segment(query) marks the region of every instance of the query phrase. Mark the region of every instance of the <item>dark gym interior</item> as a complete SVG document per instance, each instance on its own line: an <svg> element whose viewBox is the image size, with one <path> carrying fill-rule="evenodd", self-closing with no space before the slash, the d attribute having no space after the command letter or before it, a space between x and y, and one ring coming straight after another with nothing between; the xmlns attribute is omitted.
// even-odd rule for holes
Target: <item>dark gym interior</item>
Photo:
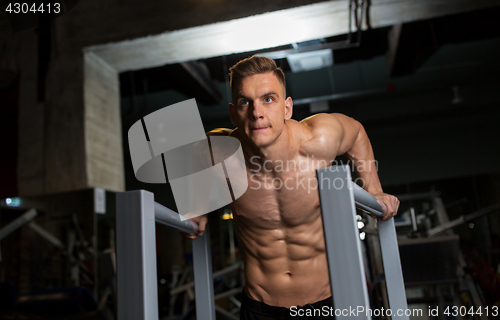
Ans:
<svg viewBox="0 0 500 320"><path fill-rule="evenodd" d="M229 67L253 54L271 57L286 75L286 94L294 99L293 118L298 121L318 113L341 113L360 121L371 140L384 192L399 196L401 203L395 222L408 308L424 312L409 319L494 319L500 311L500 112L500 2L492 0L334 0L252 1L235 0L149 0L144 2L129 0L27 1L25 6L1 0L0 32L0 319L118 319L120 283L116 280L116 234L120 232L116 224L116 194L141 189L153 192L155 201L176 212L177 208L171 185L143 183L136 178L130 154L128 130L135 123L155 111L194 97L206 132L220 127L234 129L227 112L231 97ZM156 225L158 315L161 320L196 319L191 241L166 226ZM224 207L209 213L214 281L216 319L239 319L240 292L245 280L230 208ZM364 255L368 293L373 308L389 307L375 221L360 211L357 224ZM428 309L454 307L460 310L489 310L488 313L431 314ZM349 163L345 157L339 156L338 162ZM375 319L390 319L386 316L371 317Z"/></svg>

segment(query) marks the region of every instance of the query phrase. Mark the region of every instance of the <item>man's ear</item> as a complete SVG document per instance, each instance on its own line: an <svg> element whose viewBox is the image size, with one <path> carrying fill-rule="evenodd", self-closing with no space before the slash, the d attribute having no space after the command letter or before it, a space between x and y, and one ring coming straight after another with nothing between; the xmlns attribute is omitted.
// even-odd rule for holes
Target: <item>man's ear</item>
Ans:
<svg viewBox="0 0 500 320"><path fill-rule="evenodd" d="M236 126L237 126L236 122L235 121L235 114L234 116L235 110L235 106L231 103L229 103L228 106L230 118L232 124Z"/></svg>
<svg viewBox="0 0 500 320"><path fill-rule="evenodd" d="M291 97L288 97L285 101L285 120L290 120L292 116L293 112L293 102Z"/></svg>

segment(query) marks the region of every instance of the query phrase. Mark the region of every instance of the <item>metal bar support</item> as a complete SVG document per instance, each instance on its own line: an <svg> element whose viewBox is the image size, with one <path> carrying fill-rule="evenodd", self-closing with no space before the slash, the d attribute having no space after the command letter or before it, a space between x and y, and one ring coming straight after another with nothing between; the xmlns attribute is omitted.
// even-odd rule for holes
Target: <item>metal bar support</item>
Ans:
<svg viewBox="0 0 500 320"><path fill-rule="evenodd" d="M379 236L386 283L390 309L393 313L391 317L394 320L408 320L409 316L404 314L408 308L405 289L402 272L396 233L393 217L386 221L378 221ZM402 315L398 314L402 311Z"/></svg>
<svg viewBox="0 0 500 320"><path fill-rule="evenodd" d="M348 187L351 177L348 169L340 166L317 170L317 177L324 231L328 265L335 310L357 310L361 308L368 309L370 305L368 296L359 237L355 212L353 189ZM341 318L350 319L372 319L365 312L355 316L347 314Z"/></svg>
<svg viewBox="0 0 500 320"><path fill-rule="evenodd" d="M360 240L358 234L355 206L363 210L378 216L382 215L382 209L374 197L352 182L349 166L335 166L317 170L317 177L323 221L326 248L334 305L336 310L357 310L354 316L350 313L344 318L371 319L369 302L364 272ZM379 233L390 308L391 308L393 320L406 320L410 318L403 313L407 310L406 297L393 218L387 221L378 221Z"/></svg>
<svg viewBox="0 0 500 320"><path fill-rule="evenodd" d="M197 320L215 320L215 303L214 296L213 277L209 229L207 228L203 236L192 241L194 278L195 284L195 288L196 316Z"/></svg>
<svg viewBox="0 0 500 320"><path fill-rule="evenodd" d="M155 223L159 223L186 233L197 233L198 225L173 211L155 202L153 193L143 190L117 193L116 234L117 260L117 280L118 320L158 320L156 252ZM195 300L198 320L215 320L215 313L214 294L210 245L208 228L205 235L193 241L193 262L195 281Z"/></svg>
<svg viewBox="0 0 500 320"><path fill-rule="evenodd" d="M158 308L156 254L154 197L153 193L142 190L117 193L116 229L117 269L117 311L119 320L159 320Z"/></svg>

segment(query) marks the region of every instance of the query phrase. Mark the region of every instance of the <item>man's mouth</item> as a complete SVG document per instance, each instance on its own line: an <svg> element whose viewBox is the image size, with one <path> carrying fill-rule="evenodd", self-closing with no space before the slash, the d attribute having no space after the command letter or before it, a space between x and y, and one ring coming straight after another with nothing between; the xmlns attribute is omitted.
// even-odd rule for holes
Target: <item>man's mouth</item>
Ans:
<svg viewBox="0 0 500 320"><path fill-rule="evenodd" d="M254 128L249 128L253 131L261 131L269 128L267 127L256 127Z"/></svg>

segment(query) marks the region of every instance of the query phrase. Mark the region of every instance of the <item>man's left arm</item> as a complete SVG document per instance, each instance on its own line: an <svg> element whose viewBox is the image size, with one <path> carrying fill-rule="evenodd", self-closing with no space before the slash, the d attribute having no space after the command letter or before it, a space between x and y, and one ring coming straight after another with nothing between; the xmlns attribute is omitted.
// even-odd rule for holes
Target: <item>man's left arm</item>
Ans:
<svg viewBox="0 0 500 320"><path fill-rule="evenodd" d="M395 196L384 193L380 182L377 170L377 163L374 157L374 153L368 136L363 126L357 121L351 118L341 114L331 114L339 123L341 127L339 131L339 148L337 154L343 154L351 161L354 168L364 185L364 189L374 196L382 206L383 211L382 220L387 220L396 215L399 207L399 201Z"/></svg>

